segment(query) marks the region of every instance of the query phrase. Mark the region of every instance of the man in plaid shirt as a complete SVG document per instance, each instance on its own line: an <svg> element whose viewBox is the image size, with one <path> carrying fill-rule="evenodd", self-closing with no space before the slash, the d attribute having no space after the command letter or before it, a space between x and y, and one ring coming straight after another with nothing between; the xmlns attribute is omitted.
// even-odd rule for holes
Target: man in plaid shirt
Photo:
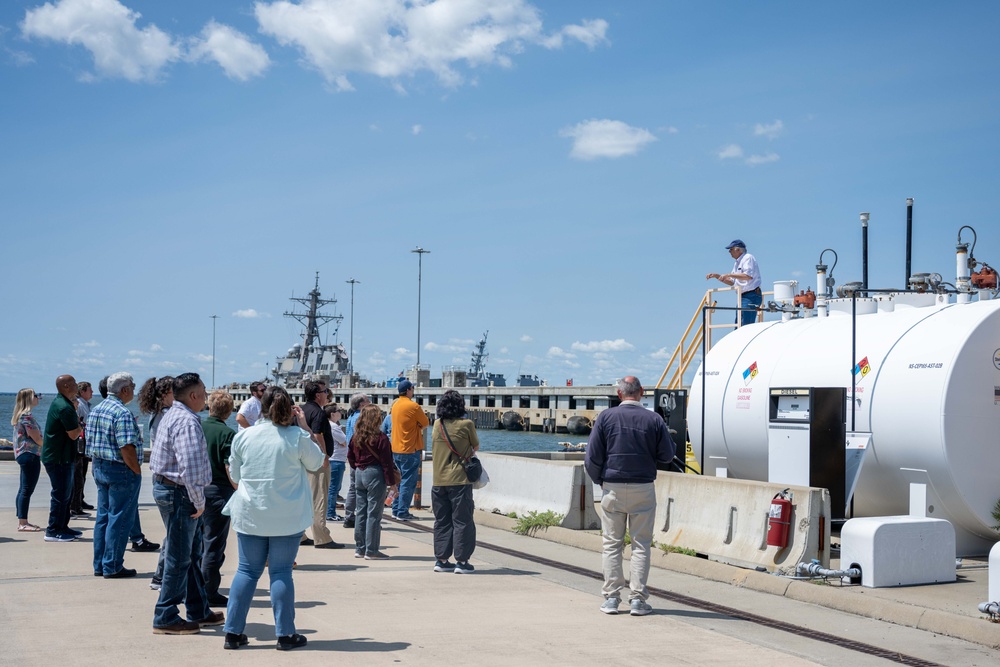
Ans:
<svg viewBox="0 0 1000 667"><path fill-rule="evenodd" d="M108 397L89 413L86 422L86 455L92 459L94 479L98 489L97 517L94 527L94 576L102 576L106 579L134 577L137 570L124 567L123 559L138 500L137 490L141 480L141 464L143 460L143 441L135 417L125 406L133 400L135 393L135 383L130 373L118 372L108 377Z"/></svg>
<svg viewBox="0 0 1000 667"><path fill-rule="evenodd" d="M200 566L202 548L200 519L205 507L204 489L213 481L206 440L198 414L206 405L206 389L197 373L185 373L175 377L173 384L174 402L159 424L153 444L150 465L154 481L153 493L166 529L164 569L159 598L154 611L153 634L197 634L202 626L221 625L224 621L224 614L210 611ZM188 621L181 618L178 607L181 602L185 604Z"/></svg>

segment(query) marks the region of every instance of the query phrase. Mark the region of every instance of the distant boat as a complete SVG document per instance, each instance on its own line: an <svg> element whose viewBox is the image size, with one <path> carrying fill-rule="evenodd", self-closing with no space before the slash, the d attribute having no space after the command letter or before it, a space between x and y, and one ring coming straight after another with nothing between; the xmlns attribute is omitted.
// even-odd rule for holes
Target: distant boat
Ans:
<svg viewBox="0 0 1000 667"><path fill-rule="evenodd" d="M566 441L562 441L558 443L562 448L562 452L578 452L585 451L587 446L587 442L581 442L575 445L570 442Z"/></svg>

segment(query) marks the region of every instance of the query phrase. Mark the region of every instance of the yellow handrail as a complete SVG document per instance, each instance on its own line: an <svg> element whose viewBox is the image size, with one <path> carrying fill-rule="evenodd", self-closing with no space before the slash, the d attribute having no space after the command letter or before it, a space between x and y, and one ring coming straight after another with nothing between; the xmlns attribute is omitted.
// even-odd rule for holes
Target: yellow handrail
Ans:
<svg viewBox="0 0 1000 667"><path fill-rule="evenodd" d="M706 352L711 349L712 343L711 330L719 328L737 328L741 326L739 318L734 323L712 324L712 317L717 301L713 300L714 295L719 292L737 291L737 304L740 299L738 287L722 287L707 290L697 307L688 326L682 335L655 387L660 389L676 360L678 364L665 388L670 389L680 389L683 385L683 377L690 365L697 355L704 337L708 334L705 344ZM704 327L700 322L702 309L708 307ZM762 309L757 316L758 323L764 320ZM692 332L694 328L693 338L687 342L688 337ZM762 294L773 294L773 292L766 292Z"/></svg>

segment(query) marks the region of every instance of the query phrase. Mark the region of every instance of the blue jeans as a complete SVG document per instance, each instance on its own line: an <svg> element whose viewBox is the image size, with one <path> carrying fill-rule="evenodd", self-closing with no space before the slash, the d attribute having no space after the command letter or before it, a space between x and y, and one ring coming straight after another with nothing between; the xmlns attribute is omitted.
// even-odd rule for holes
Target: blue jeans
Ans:
<svg viewBox="0 0 1000 667"><path fill-rule="evenodd" d="M374 465L363 469L356 470L355 482L356 492L355 528L354 534L356 550L371 554L377 553L380 549L381 524L387 488L381 467Z"/></svg>
<svg viewBox="0 0 1000 667"><path fill-rule="evenodd" d="M416 486L422 452L416 452L411 454L393 454L394 461L401 473L401 478L398 495L392 504L392 515L408 514Z"/></svg>
<svg viewBox="0 0 1000 667"><path fill-rule="evenodd" d="M30 452L25 452L15 458L20 468L20 484L16 498L16 513L19 520L27 520L30 500L40 476L41 465L39 456Z"/></svg>
<svg viewBox="0 0 1000 667"><path fill-rule="evenodd" d="M153 495L166 529L166 537L164 547L164 568L160 592L154 613L153 627L169 626L181 620L178 605L183 602L186 607L187 621L200 621L210 614L200 566L202 553L201 520L190 516L197 511L188 495L186 488L156 481L153 487Z"/></svg>
<svg viewBox="0 0 1000 667"><path fill-rule="evenodd" d="M337 516L336 509L336 505L340 490L342 486L344 473L346 466L346 462L336 461L330 461L330 470L331 478L329 487L328 502L327 518L332 519Z"/></svg>
<svg viewBox="0 0 1000 667"><path fill-rule="evenodd" d="M52 487L51 493L49 522L45 532L47 536L54 536L67 533L70 508L70 498L72 493L74 477L74 465L70 463L65 464L45 463L44 465Z"/></svg>
<svg viewBox="0 0 1000 667"><path fill-rule="evenodd" d="M124 553L137 499L135 491L141 479L141 475L137 475L122 462L93 458L93 475L97 488L97 515L93 532L93 571L108 575L119 572L124 567Z"/></svg>
<svg viewBox="0 0 1000 667"><path fill-rule="evenodd" d="M266 566L269 572L271 605L274 613L276 635L280 637L295 634L294 586L292 576L292 566L298 550L302 532L286 536L260 536L237 533L239 559L237 571L231 585L224 629L227 633L242 634L246 626L246 620L257 584Z"/></svg>
<svg viewBox="0 0 1000 667"><path fill-rule="evenodd" d="M762 295L758 292L754 291L752 292L745 292L741 294L741 306L744 310L740 311L741 327L757 322L757 309L762 303Z"/></svg>

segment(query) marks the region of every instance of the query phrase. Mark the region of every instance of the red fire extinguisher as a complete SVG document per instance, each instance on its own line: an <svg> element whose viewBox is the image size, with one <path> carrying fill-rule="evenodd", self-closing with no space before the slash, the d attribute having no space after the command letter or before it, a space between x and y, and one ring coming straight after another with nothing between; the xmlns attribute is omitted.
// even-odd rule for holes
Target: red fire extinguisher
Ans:
<svg viewBox="0 0 1000 667"><path fill-rule="evenodd" d="M768 546L778 547L782 549L788 546L788 536L791 523L792 507L792 495L788 488L774 496L769 508L769 522L766 542Z"/></svg>

